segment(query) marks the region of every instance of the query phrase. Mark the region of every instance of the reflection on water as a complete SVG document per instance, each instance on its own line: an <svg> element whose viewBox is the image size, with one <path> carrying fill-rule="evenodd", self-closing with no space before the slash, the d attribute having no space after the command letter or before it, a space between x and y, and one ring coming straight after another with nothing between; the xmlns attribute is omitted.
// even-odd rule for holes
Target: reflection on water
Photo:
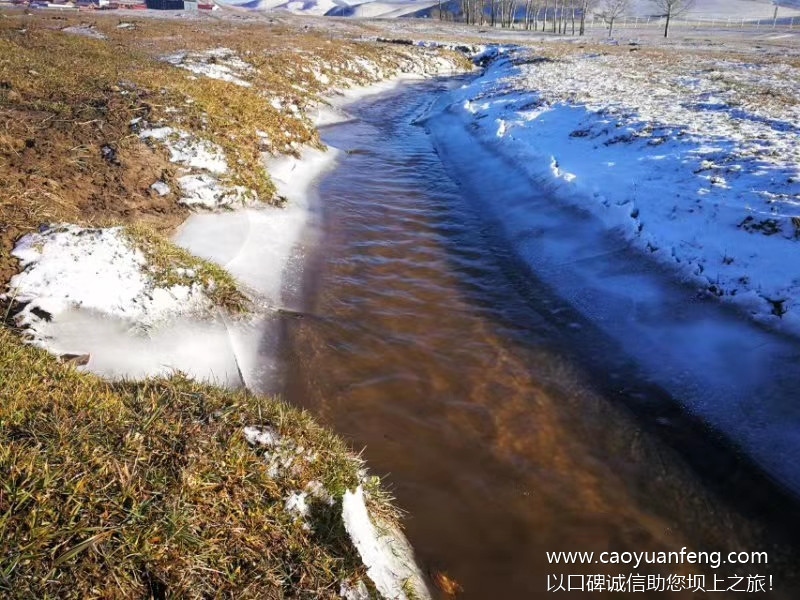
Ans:
<svg viewBox="0 0 800 600"><path fill-rule="evenodd" d="M412 124L440 84L427 82L354 107L358 121L329 128L324 135L329 144L352 151L320 185L322 240L307 269L305 316L285 320L287 401L306 407L361 449L373 472L386 474L402 508L408 510L407 531L425 569L446 572L464 587L463 598L531 598L547 594L547 573L629 574L630 569L597 564L556 568L546 565L545 551L624 551L679 550L683 545L704 550L770 550L775 585L789 591L769 597L794 598L793 552L773 546L759 519L744 516L707 489L653 430L661 426L689 439L698 433L660 403L665 395L654 385L635 380L636 372L613 344L595 341L600 334L543 286L522 272L496 235L447 176L423 129ZM659 420L644 425L617 401L627 394L659 406ZM697 567L642 568L641 573L699 573ZM689 598L691 593L643 594L660 598ZM745 478L737 466L722 462L718 468Z"/></svg>

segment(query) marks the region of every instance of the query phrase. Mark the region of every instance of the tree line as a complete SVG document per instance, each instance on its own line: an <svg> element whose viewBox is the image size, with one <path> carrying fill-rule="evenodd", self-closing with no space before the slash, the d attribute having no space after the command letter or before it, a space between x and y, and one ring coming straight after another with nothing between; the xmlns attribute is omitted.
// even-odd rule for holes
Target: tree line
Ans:
<svg viewBox="0 0 800 600"><path fill-rule="evenodd" d="M444 20L457 19L475 25L508 28L518 28L534 31L550 32L563 35L584 35L586 30L586 18L593 14L604 22L611 36L615 22L629 14L630 10L631 0L458 0L458 13L454 12L439 0L438 18ZM695 0L650 0L658 16L665 18L664 36L668 37L670 20L683 14L693 6ZM446 5L453 6L453 2Z"/></svg>

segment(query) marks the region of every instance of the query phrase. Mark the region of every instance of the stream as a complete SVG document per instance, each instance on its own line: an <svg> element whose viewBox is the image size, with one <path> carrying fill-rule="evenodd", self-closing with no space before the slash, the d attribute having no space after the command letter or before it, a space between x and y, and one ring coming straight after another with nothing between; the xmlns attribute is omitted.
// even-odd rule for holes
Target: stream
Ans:
<svg viewBox="0 0 800 600"><path fill-rule="evenodd" d="M450 135L438 104L458 79L412 83L347 107L352 120L321 128L325 143L344 151L335 169L318 181L311 238L301 280L287 290L287 303L301 308L280 320L284 399L307 409L361 450L372 473L383 475L404 511L406 530L423 570L433 577L444 572L464 589L459 598L529 598L547 594L548 574L705 574L708 581L731 574L774 576L770 598L797 598L797 508L793 497L694 415L726 414L716 399L730 389L752 390L757 368L735 344L746 334L753 349L763 335L774 350L757 355L787 361L797 354L789 342L773 340L713 303L696 302L676 316L676 307L685 304L686 289L626 250L587 216L548 206L546 193L509 169L503 180L492 179L491 156L477 145L465 153L465 136ZM705 551L769 551L769 565L722 565L718 570L700 565L549 565L546 551L679 551L683 546ZM543 215L538 237L528 242L490 206L522 202ZM725 360L709 340L721 340L727 349L729 381L697 400L697 392L715 387ZM649 592L642 597L675 598L704 597L687 591ZM561 593L565 597L618 597L613 592ZM620 289L648 290L633 304ZM571 224L561 245L554 233L567 218ZM779 394L797 381L780 379ZM632 312L650 317L627 323ZM708 596L726 598L738 594L719 592ZM556 261L559 254L576 260Z"/></svg>

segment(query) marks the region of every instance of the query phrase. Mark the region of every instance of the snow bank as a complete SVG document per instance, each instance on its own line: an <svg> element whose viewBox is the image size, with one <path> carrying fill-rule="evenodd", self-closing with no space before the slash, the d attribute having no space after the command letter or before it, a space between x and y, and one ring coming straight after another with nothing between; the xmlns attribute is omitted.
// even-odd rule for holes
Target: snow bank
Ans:
<svg viewBox="0 0 800 600"><path fill-rule="evenodd" d="M413 552L404 536L399 531L393 530L379 531L371 521L364 500L363 488L359 486L354 492L346 491L342 503L342 517L345 528L367 569L367 573L382 597L387 600L406 600L410 598L430 598L422 576L413 559ZM408 590L413 590L413 595L406 594ZM347 588L348 593L354 593Z"/></svg>
<svg viewBox="0 0 800 600"><path fill-rule="evenodd" d="M800 108L792 99L800 95L800 71L788 63L749 64L691 55L649 53L575 54L551 60L522 49L505 49L483 75L453 94L449 107L480 140L551 189L557 198L590 212L646 254L671 268L704 293L735 305L760 322L798 334L800 328L800 261L792 260L800 251Z"/></svg>
<svg viewBox="0 0 800 600"><path fill-rule="evenodd" d="M149 270L145 255L131 243L121 228L90 229L69 225L62 225L24 236L15 247L11 254L20 260L22 271L10 280L10 295L25 306L17 316L17 324L28 327L34 337L41 322L51 321L70 308L79 308L128 320L142 330L179 315L207 312L212 306L202 283L198 282L189 286L160 284Z"/></svg>
<svg viewBox="0 0 800 600"><path fill-rule="evenodd" d="M57 355L88 356L88 362L82 368L110 378L141 378L180 371L198 379L235 387L259 380L268 363L260 353L263 325L243 318L232 323L214 307L209 295L215 283L209 281L170 285L147 261L145 256L119 227L99 229L62 225L24 236L16 245L12 254L20 260L22 271L11 279L6 297L23 306L14 318L30 342ZM181 281L195 277L191 269L180 269Z"/></svg>
<svg viewBox="0 0 800 600"><path fill-rule="evenodd" d="M710 259L713 246L728 237L727 255L740 262L767 251L778 266L772 272L785 277L796 265L778 270L792 253L794 240L751 234L738 228L736 220L708 219L703 200L680 204L684 210L673 220L657 218L664 202L679 203L690 182L704 174L691 170L697 159L687 135L653 134L668 139L650 144L648 140L603 142L625 134L626 120L636 113L593 112L577 102L548 102L518 80L520 64L497 62L488 73L440 100L425 122L444 165L494 233L501 236L532 274L559 299L554 307L545 299L544 314L591 364L612 365L608 377L619 378L615 365L632 363L642 378L658 387L685 410L717 430L784 485L800 491L800 465L794 458L800 450L800 411L794 399L800 382L800 370L796 369L797 340L755 321L767 321L781 330L791 323L769 313L758 297L752 308L754 319L742 318L741 294L722 298L731 304L721 305L718 296L706 290L710 283L655 247L647 249L645 234L656 232L666 240L686 240L675 244L675 253L682 261ZM593 143L583 129L607 118L609 132ZM739 208L740 200L735 196L719 203L719 216L728 205ZM663 409L644 395L641 405L657 414ZM631 185L647 192L630 199ZM664 159L654 159L650 152L667 152ZM570 76L562 63L558 78ZM720 268L730 267L719 252ZM616 78L613 71L607 77L612 87ZM619 132L613 124L623 119ZM762 182L782 184L767 177Z"/></svg>

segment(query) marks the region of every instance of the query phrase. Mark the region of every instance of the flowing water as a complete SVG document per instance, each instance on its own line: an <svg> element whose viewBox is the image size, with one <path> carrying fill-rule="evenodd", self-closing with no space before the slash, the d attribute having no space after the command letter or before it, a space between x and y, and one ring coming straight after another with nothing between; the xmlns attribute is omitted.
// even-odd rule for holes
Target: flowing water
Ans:
<svg viewBox="0 0 800 600"><path fill-rule="evenodd" d="M463 587L463 598L532 598L546 595L549 574L629 574L631 567L601 564L557 566L547 564L545 552L578 551L728 550L770 551L770 568L710 569L691 565L643 566L640 573L725 575L730 573L774 575L772 598L797 598L796 553L775 531L777 522L787 532L793 504L700 425L684 415L658 382L642 376L625 352L519 263L502 234L451 175L425 129L417 121L448 83L425 81L349 107L355 120L323 129L324 141L347 152L336 169L318 184L320 239L312 250L303 277L302 312L284 319L285 398L306 408L363 451L371 471L384 476L408 516L405 528L425 571L446 573ZM698 597L688 592L649 593L643 597L674 598ZM580 597L617 597L613 592Z"/></svg>

